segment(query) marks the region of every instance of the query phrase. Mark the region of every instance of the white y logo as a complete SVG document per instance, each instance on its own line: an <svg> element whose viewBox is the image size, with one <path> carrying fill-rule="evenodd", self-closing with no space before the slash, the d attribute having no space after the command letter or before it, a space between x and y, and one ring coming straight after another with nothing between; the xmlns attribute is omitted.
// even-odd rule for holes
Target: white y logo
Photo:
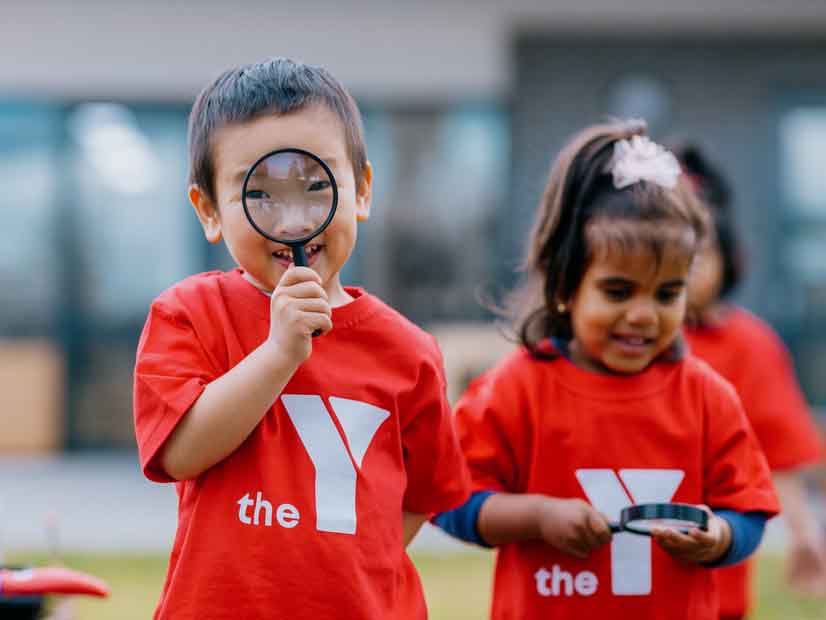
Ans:
<svg viewBox="0 0 826 620"><path fill-rule="evenodd" d="M670 502L685 475L683 470L657 469L619 469L619 478L612 469L578 469L576 476L591 504L611 520L618 522L622 508L634 503ZM651 593L651 538L624 533L614 535L611 546L612 592L618 595L646 595Z"/></svg>
<svg viewBox="0 0 826 620"><path fill-rule="evenodd" d="M316 497L317 530L321 531L354 534L356 530L356 488L357 474L356 467L360 468L365 453L379 427L390 415L388 411L364 402L334 397L328 398L344 432L345 438L341 437L321 397L317 395L282 395L281 399L294 426L314 466L316 473L315 493Z"/></svg>

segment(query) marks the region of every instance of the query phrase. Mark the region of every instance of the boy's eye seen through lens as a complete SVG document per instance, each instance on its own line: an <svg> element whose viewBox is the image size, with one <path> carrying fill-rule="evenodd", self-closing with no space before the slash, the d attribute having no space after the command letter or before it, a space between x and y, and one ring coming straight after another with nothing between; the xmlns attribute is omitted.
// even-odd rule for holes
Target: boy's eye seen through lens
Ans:
<svg viewBox="0 0 826 620"><path fill-rule="evenodd" d="M324 180L318 180L309 185L307 192L317 192L326 190L331 187L331 182Z"/></svg>

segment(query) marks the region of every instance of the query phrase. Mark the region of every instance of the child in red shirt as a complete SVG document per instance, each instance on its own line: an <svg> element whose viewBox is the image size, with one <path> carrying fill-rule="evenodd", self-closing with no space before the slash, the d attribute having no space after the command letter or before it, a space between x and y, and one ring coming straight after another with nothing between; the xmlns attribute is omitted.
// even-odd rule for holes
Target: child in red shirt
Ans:
<svg viewBox="0 0 826 620"><path fill-rule="evenodd" d="M457 406L457 425L476 491L462 508L436 517L437 524L467 540L498 547L491 618L497 619L716 619L718 598L708 566L734 561L751 553L759 541L765 520L778 510L767 466L733 389L704 363L681 353L679 336L686 305L686 283L692 260L706 229L706 213L683 180L675 157L645 137L644 123L632 122L590 127L571 140L554 165L532 231L527 260L528 279L524 295L514 300L521 348L472 384ZM617 521L622 507L646 502L678 502L700 505L709 511L709 528L683 533L657 526L649 538L628 533L611 534L608 520Z"/></svg>
<svg viewBox="0 0 826 620"><path fill-rule="evenodd" d="M730 190L722 175L694 144L677 145L674 151L695 190L709 207L715 224L713 233L699 254L689 287L689 321L685 333L691 352L704 360L731 383L738 393L773 473L773 477L789 527L789 575L792 586L806 594L826 594L826 538L807 503L803 469L823 461L823 444L794 375L793 364L782 342L769 325L744 309L724 300L738 285L742 270L730 206ZM714 571L721 594L721 619L743 619L750 607L750 585L751 561Z"/></svg>
<svg viewBox="0 0 826 620"><path fill-rule="evenodd" d="M358 108L343 86L324 69L281 59L230 69L200 92L190 115L191 201L209 242L223 240L239 268L193 276L164 291L153 303L138 345L134 390L135 426L143 471L153 481L176 483L179 500L178 530L155 619L353 618L381 620L426 618L421 584L404 548L429 513L454 507L466 499L469 481L452 427L440 353L434 339L364 290L342 286L339 274L355 245L357 224L369 216L372 173L366 154ZM308 267L294 267L289 261L289 248L259 235L245 218L240 199L246 170L264 154L281 148L299 148L319 155L330 167L338 184L338 207L331 224L307 246Z"/></svg>

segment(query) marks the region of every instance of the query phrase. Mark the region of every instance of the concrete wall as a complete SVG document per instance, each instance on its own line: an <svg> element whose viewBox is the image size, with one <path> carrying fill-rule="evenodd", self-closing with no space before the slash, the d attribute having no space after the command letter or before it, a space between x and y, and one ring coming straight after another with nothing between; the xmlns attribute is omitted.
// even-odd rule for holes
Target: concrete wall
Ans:
<svg viewBox="0 0 826 620"><path fill-rule="evenodd" d="M286 55L326 65L360 97L412 101L466 97L507 96L511 85L511 43L514 32L667 34L676 32L757 35L815 34L826 31L826 3L821 0L693 0L508 0L425 0L414 3L373 0L319 0L311 4L274 0L248 0L244 2L159 0L128 2L121 0L43 0L34 2L4 1L0 23L0 94L189 100L205 81L227 66L274 55Z"/></svg>

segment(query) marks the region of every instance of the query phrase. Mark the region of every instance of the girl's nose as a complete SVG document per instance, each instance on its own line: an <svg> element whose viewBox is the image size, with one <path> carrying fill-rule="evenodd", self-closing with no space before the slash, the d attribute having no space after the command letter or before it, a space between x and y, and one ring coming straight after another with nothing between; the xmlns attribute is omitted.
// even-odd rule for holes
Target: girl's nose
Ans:
<svg viewBox="0 0 826 620"><path fill-rule="evenodd" d="M646 301L641 301L635 303L630 306L626 313L626 319L630 325L649 325L655 323L657 319L657 314L653 303Z"/></svg>

